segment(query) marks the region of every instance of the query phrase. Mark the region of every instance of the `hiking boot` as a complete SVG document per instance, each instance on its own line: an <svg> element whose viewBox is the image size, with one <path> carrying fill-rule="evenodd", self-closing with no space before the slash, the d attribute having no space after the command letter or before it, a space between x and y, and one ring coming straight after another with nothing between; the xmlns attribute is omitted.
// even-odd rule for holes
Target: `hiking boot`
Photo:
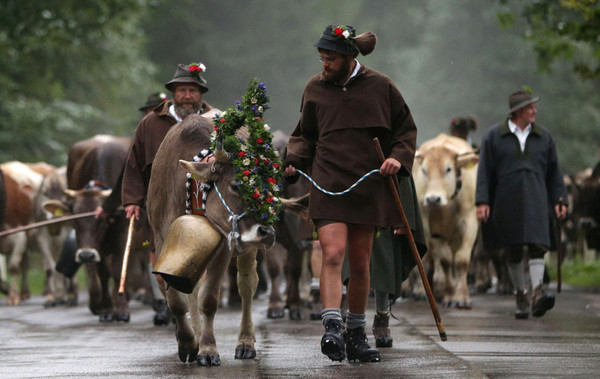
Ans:
<svg viewBox="0 0 600 379"><path fill-rule="evenodd" d="M343 334L344 328L340 320L330 319L324 323L325 329L325 333L322 338L321 343L321 352L326 355L333 361L342 361L346 357L345 348L345 343Z"/></svg>
<svg viewBox="0 0 600 379"><path fill-rule="evenodd" d="M389 327L389 313L384 313L376 312L374 318L372 330L375 338L376 347L392 347L393 343Z"/></svg>
<svg viewBox="0 0 600 379"><path fill-rule="evenodd" d="M555 299L554 295L546 294L544 290L542 285L538 285L533 291L532 306L532 315L535 317L542 317L548 310L552 309L555 303Z"/></svg>
<svg viewBox="0 0 600 379"><path fill-rule="evenodd" d="M380 362L380 354L378 350L371 348L367 341L367 337L364 331L364 328L360 327L355 329L348 329L346 336L346 351L348 360L353 361L358 360L362 362Z"/></svg>
<svg viewBox="0 0 600 379"><path fill-rule="evenodd" d="M515 319L527 319L529 315L529 309L530 305L529 298L528 294L526 290L516 290L516 304Z"/></svg>

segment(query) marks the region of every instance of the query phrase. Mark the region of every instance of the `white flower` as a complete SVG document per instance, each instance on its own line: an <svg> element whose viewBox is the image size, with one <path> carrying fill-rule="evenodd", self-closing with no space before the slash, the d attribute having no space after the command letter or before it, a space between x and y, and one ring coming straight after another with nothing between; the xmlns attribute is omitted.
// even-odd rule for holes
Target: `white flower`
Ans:
<svg viewBox="0 0 600 379"><path fill-rule="evenodd" d="M248 166L250 163L250 162L249 158L245 158L242 162L244 166Z"/></svg>
<svg viewBox="0 0 600 379"><path fill-rule="evenodd" d="M255 178L253 177L249 180L249 184L253 186L255 185Z"/></svg>
<svg viewBox="0 0 600 379"><path fill-rule="evenodd" d="M273 197L273 201L275 202L279 202L280 201L279 198L275 197Z"/></svg>
<svg viewBox="0 0 600 379"><path fill-rule="evenodd" d="M350 32L348 30L344 30L342 34L346 39L350 36Z"/></svg>
<svg viewBox="0 0 600 379"><path fill-rule="evenodd" d="M263 113L264 112L264 108L261 106L258 107L258 112Z"/></svg>
<svg viewBox="0 0 600 379"><path fill-rule="evenodd" d="M276 150L275 150L272 152L276 155L275 156L279 157L280 155L278 151Z"/></svg>
<svg viewBox="0 0 600 379"><path fill-rule="evenodd" d="M257 99L253 97L254 98L250 98L252 99L250 100L252 104L256 104L257 103Z"/></svg>
<svg viewBox="0 0 600 379"><path fill-rule="evenodd" d="M279 192L279 187L277 185L273 185L272 187L272 191L275 192Z"/></svg>
<svg viewBox="0 0 600 379"><path fill-rule="evenodd" d="M241 144L241 148L240 146L241 151L247 152L247 148L245 144Z"/></svg>
<svg viewBox="0 0 600 379"><path fill-rule="evenodd" d="M270 126L268 124L264 124L264 130L269 131L270 131Z"/></svg>
<svg viewBox="0 0 600 379"><path fill-rule="evenodd" d="M198 65L202 72L206 72L206 66L202 63L201 63Z"/></svg>

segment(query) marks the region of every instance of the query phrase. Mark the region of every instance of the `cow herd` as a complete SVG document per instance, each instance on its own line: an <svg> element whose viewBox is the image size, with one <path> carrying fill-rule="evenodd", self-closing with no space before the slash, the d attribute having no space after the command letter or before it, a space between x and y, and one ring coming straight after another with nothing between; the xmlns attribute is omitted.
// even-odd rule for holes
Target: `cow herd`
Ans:
<svg viewBox="0 0 600 379"><path fill-rule="evenodd" d="M136 223L131 244L125 295L117 292L129 224L122 209L106 218L86 217L10 234L0 238L0 250L8 259L9 278L4 275L0 264L0 290L5 293L7 305L17 305L31 296L27 274L30 252L40 252L46 279L44 285L45 306L76 305L78 301L77 267L85 266L91 313L98 316L100 322L130 321L128 302L136 292L152 297L149 268L150 249L153 244L158 254L169 249L176 254L181 247L169 242L170 226L176 223L190 222L199 225L196 216L184 216L186 208L186 171L205 182L215 182L220 192L211 191L207 194L205 216L215 233L215 248L203 255L205 272L198 286L193 284L188 294L168 285L166 296L174 318L179 358L184 362L197 360L201 365L212 366L221 364L212 323L221 299L221 288L231 261L237 266L236 286L242 301L242 316L235 358L250 359L256 355L251 306L258 282L256 257L259 251L266 251L264 261L273 279L268 318L284 317L284 308L289 308L289 319L302 320L301 274L310 253L310 239L303 235L307 228L301 218L284 212L280 223L274 227L260 224L251 217L243 217L244 205L233 184L233 169L227 152L221 149L215 152L215 160L210 162L192 162L198 151L209 148L213 123L203 116L191 116L170 130L157 153L149 188L147 209ZM503 273L498 263L488 272L492 265L471 256L477 249L479 237L474 200L478 152L462 139L443 134L420 145L416 154L413 175L429 250L423 261L431 274L431 282L436 298L445 305L468 309L472 307L470 295L477 284L467 282L470 273L483 282ZM43 163L6 162L0 165L0 229L10 229L57 217L94 211L116 186L128 153L130 140L106 135L98 135L74 144L69 151L67 166L56 167ZM569 194L569 217L564 223L562 239L575 255L587 248L596 249L600 246L598 229L600 221L600 172L597 168L565 178ZM419 281L406 280L407 292L417 296L425 294ZM299 198L308 189L306 183L286 189L288 197ZM72 272L57 269L57 262L70 252ZM281 297L279 282L284 266L288 291ZM286 146L287 137L279 134L272 142L281 150ZM283 200L289 210L303 209L299 202ZM480 279L484 266L488 278Z"/></svg>

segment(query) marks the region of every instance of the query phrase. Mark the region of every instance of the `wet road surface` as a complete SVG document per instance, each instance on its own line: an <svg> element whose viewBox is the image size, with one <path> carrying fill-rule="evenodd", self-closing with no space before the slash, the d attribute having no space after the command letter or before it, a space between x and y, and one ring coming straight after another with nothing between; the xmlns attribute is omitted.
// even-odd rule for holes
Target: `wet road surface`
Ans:
<svg viewBox="0 0 600 379"><path fill-rule="evenodd" d="M17 307L7 307L5 298L0 298L0 378L88 378L93 377L138 378L142 377L171 378L195 377L234 378L248 377L267 378L301 377L332 378L448 377L452 378L517 377L571 377L600 378L600 294L568 290L557 296L555 308L539 319L514 320L514 297L490 294L473 296L473 310L438 308L449 340L441 342L428 302L405 301L394 305L393 312L399 320L390 320L394 348L381 349L382 359L379 363L332 362L320 353L319 342L324 329L319 321L291 321L287 318L272 321L266 318L267 300L263 297L255 302L254 310L257 356L254 360L235 360L234 356L240 313L239 309L226 307L220 309L216 317L215 332L222 363L220 367L203 367L179 362L173 325L156 327L152 324L153 310L149 307L132 301L131 323L102 324L89 311L83 298L78 307L43 309L43 298L37 296ZM371 303L367 316L370 341L375 344L370 329L374 311Z"/></svg>

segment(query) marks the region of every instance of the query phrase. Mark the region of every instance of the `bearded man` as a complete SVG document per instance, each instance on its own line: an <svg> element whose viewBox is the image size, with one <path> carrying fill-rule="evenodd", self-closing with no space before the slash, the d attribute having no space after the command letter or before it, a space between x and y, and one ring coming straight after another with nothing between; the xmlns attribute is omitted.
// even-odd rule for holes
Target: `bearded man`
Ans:
<svg viewBox="0 0 600 379"><path fill-rule="evenodd" d="M309 216L315 224L323 251L320 281L320 290L323 306L322 316L325 332L321 340L321 352L332 360L340 361L347 357L349 361L376 362L380 360L380 351L369 346L365 332L366 310L370 288L370 259L376 227L392 228L401 225L400 215L396 212L393 198L383 176L394 175L409 177L415 153L417 130L410 111L398 89L389 77L359 63L356 56L369 54L375 49L376 37L371 31L355 36L355 28L347 25L328 25L315 45L323 70L309 79L303 94L300 120L289 141L284 165L286 174L292 182L297 175L296 168L311 173L312 177L321 187L334 192L345 190L367 172L379 168L381 175L372 175L344 196L330 196L311 187L310 193ZM349 310L344 328L340 305L342 294L342 265L347 250L350 272L347 290ZM387 159L381 164L373 144L375 136L379 139Z"/></svg>
<svg viewBox="0 0 600 379"><path fill-rule="evenodd" d="M165 136L171 127L191 114L202 114L214 108L203 101L203 94L208 91L207 82L200 74L205 71L205 67L202 63L187 65L179 64L172 80L166 83L165 87L172 92L172 100L163 103L154 109L141 120L136 129L130 152L126 163L122 186L122 203L126 210L126 218L130 218L133 213L138 218L140 209L145 207L148 185L150 178L152 164L158 149Z"/></svg>

